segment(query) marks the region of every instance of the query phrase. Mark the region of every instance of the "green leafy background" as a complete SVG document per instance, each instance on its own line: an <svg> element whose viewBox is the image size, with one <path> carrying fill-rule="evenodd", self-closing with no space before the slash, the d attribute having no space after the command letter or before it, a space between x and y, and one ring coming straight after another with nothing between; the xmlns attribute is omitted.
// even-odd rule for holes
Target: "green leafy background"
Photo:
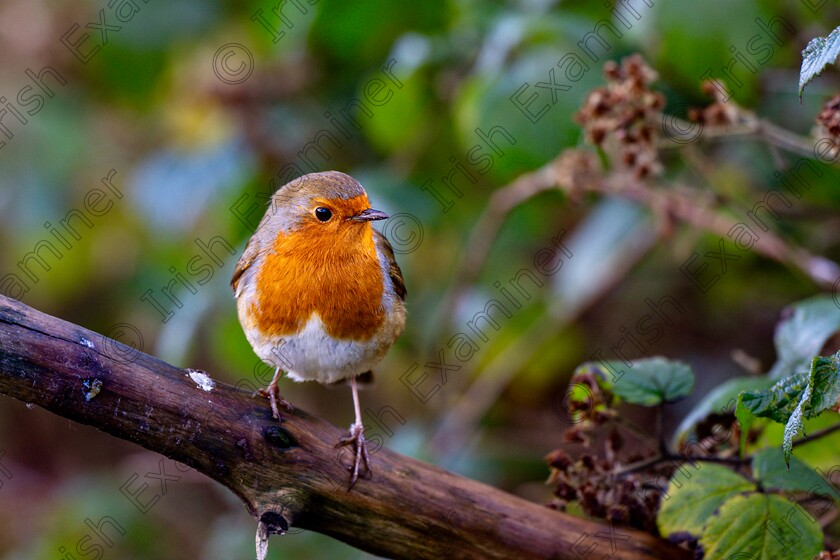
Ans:
<svg viewBox="0 0 840 560"><path fill-rule="evenodd" d="M588 91L602 82L602 63L639 51L661 74L656 86L668 96L668 111L708 103L698 84L708 68L718 73L738 51L756 62L745 47L760 30L755 20L783 16L795 29L753 73L740 68L734 99L778 124L805 135L824 100L837 92L836 70L827 70L798 97L799 53L813 35L827 36L840 14L831 2L812 12L805 3L764 0L637 4L641 16L534 125L508 100L523 83L547 81L548 71L602 20L616 22L602 3L451 0L411 3L322 1L283 8L293 25L279 41L250 17L260 9L271 19L271 2L198 1L136 2L141 10L85 65L59 43L74 23L97 45L98 30L86 28L108 3L0 1L0 94L13 101L28 81L25 71L53 66L67 81L24 126L7 114L2 121L15 134L0 151L0 276L17 271L19 261L49 234L43 224L62 220L112 168L124 197L31 285L23 300L29 305L103 333L120 323L132 323L142 335L144 351L181 366L204 369L218 381L259 383L265 373L241 333L228 283L237 256L226 256L197 294L179 291L183 306L168 323L141 297L149 289L158 291L199 252L194 240L221 236L240 252L250 232L229 210L243 194L262 207L271 180L288 163L300 163L298 152L353 98L359 96L389 58L400 60L394 70L404 86L338 149L329 148L329 160L313 155L316 168L348 171L363 182L376 206L391 213L410 212L423 226L422 244L399 257L409 292L409 327L379 368L379 383L362 396L365 408L393 407L405 419L385 445L541 502L550 499L543 454L562 445L566 419L559 412L571 371L601 349L609 359L623 331L651 311L644 301L673 296L685 310L644 352L625 344L630 359L659 355L689 363L699 375L690 397L665 411L670 432L702 397L728 378L748 376L730 357L735 348L757 358L766 371L778 358L771 341L782 308L819 291L807 278L751 252L703 294L678 269L693 252L717 251L717 238L680 226L582 314L561 328L539 330L540 322L588 298L597 282L615 273L631 243L653 232L650 213L629 203L594 197L573 204L558 193L545 193L512 213L469 295L454 311L453 326L442 326L448 288L470 231L495 190L583 140L571 117ZM103 552L107 558L227 559L252 557L254 523L237 499L199 474L187 471L145 515L132 506L119 489L128 479L159 471L157 455L4 397L0 399L0 460L13 476L0 479L0 557L14 559L60 558L89 532L83 521L112 516L127 531ZM409 365L437 360L439 348L497 293L495 286L527 267L560 229L567 229L575 257L494 332L478 354L426 403L419 402L398 380ZM705 187L747 211L768 189L780 186L774 156L757 142L741 141L703 147L712 162ZM840 207L837 170L822 165L823 175L773 227L817 254L840 261L837 237L827 233L824 220ZM460 180L462 195L447 213L421 186L431 178L437 182L479 142L474 129L502 125L516 140L475 183ZM442 422L470 384L513 347L519 349L498 368L511 376L476 422L462 427L460 440ZM365 558L369 556L314 533L296 533L271 540L270 558ZM349 392L283 382L283 396L343 427L351 420ZM247 46L254 59L254 74L241 85L225 85L212 73L214 52L228 42ZM827 468L836 463L837 439L796 449L794 459ZM710 547L727 548L724 509L703 541ZM666 162L666 178L696 173L676 158ZM651 411L628 407L625 414L642 425L652 425ZM783 437L771 424L762 442L777 449ZM772 511L776 503L753 494L739 499ZM836 417L805 422L805 431ZM540 89L542 105L551 94Z"/></svg>

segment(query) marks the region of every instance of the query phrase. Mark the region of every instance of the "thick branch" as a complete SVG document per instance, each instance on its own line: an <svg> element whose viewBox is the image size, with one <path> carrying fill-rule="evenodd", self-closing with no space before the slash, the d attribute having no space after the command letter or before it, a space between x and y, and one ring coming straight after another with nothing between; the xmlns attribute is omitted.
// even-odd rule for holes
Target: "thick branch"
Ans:
<svg viewBox="0 0 840 560"><path fill-rule="evenodd" d="M267 401L219 382L208 392L197 386L188 372L73 324L49 316L0 295L0 392L150 449L192 467L224 485L240 497L264 529L287 529L291 525L320 532L372 553L394 558L574 559L594 544L604 551L617 547L611 558L688 558L688 553L650 535L621 528L611 528L549 509L380 447L372 456L373 478L360 480L350 493L346 489L348 475L334 446L343 431L298 409L281 424L272 419Z"/></svg>

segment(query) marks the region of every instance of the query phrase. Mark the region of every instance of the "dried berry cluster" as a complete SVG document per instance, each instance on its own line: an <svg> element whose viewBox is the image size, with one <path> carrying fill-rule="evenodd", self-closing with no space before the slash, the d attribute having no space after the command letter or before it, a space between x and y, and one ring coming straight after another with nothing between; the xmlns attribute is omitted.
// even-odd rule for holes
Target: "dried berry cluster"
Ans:
<svg viewBox="0 0 840 560"><path fill-rule="evenodd" d="M591 367L583 366L575 372L570 384L570 396L565 404L573 426L564 431L563 438L565 443L579 443L589 446L591 432L614 418L616 413L612 407L614 400L612 395L602 390L598 383L595 371Z"/></svg>
<svg viewBox="0 0 840 560"><path fill-rule="evenodd" d="M688 116L689 120L707 125L716 126L725 126L734 124L739 121L739 111L737 105L725 95L726 89L722 82L704 81L701 85L701 89L704 93L713 97L715 101L703 109L692 108L689 112Z"/></svg>
<svg viewBox="0 0 840 560"><path fill-rule="evenodd" d="M551 471L547 483L553 486L554 499L548 506L565 511L580 510L587 515L630 526L656 534L656 517L662 492L675 466L662 463L637 471L621 472L621 468L646 458L636 453L626 458L618 456L625 444L618 429L614 395L599 385L596 367L588 364L578 368L570 382L570 392L565 403L569 417L574 424L563 433L564 441L569 444L580 444L589 450L593 448L592 440L605 432L602 456L584 452L577 460L572 460L566 452L558 449L545 456Z"/></svg>
<svg viewBox="0 0 840 560"><path fill-rule="evenodd" d="M660 173L662 169L655 143L656 133L659 120L657 116L664 105L664 95L650 89L649 84L656 79L656 74L638 54L623 59L620 66L614 62L606 62L604 69L608 84L589 93L582 108L576 116L576 121L583 126L588 141L602 148L612 157L619 168L631 171L636 177L641 178Z"/></svg>
<svg viewBox="0 0 840 560"><path fill-rule="evenodd" d="M826 102L816 120L826 133L836 140L840 140L840 93Z"/></svg>
<svg viewBox="0 0 840 560"><path fill-rule="evenodd" d="M576 503L587 515L630 526L656 534L656 516L659 506L662 490L661 486L644 481L650 477L632 473L621 475L614 474L616 467L615 454L621 446L621 438L614 429L605 443L605 457L596 457L590 454L583 454L575 462L562 450L554 450L546 458L551 470L548 483L554 486L555 499L550 503L550 507L566 511ZM671 473L661 475L660 481L667 481ZM632 461L642 459L633 456Z"/></svg>

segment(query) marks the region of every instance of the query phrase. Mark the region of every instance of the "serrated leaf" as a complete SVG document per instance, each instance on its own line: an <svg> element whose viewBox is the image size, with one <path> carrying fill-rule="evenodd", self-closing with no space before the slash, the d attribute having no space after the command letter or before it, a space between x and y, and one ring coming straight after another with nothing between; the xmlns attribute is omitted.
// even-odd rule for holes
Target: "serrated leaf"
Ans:
<svg viewBox="0 0 840 560"><path fill-rule="evenodd" d="M801 101L802 93L806 85L822 72L827 65L834 64L840 54L840 27L833 30L827 37L816 37L810 41L802 52L802 63L800 71L799 86L799 95Z"/></svg>
<svg viewBox="0 0 840 560"><path fill-rule="evenodd" d="M744 409L757 417L769 418L780 423L786 423L795 410L808 386L809 373L801 372L779 380L771 388L753 392L747 391L740 393L738 405L743 405ZM739 416L738 411L736 406L736 416Z"/></svg>
<svg viewBox="0 0 840 560"><path fill-rule="evenodd" d="M791 457L789 467L786 463L782 450L775 448L764 448L756 453L752 460L752 470L754 478L760 482L763 488L807 492L811 495L825 495L835 500L840 500L840 495L827 480L818 474L816 470L795 457Z"/></svg>
<svg viewBox="0 0 840 560"><path fill-rule="evenodd" d="M685 532L699 537L708 518L727 500L740 493L755 490L755 486L746 479L728 468L708 463L699 463L697 467L688 464L677 470L669 483L667 494L663 496L662 506L657 516L657 525L661 534L666 537L671 534Z"/></svg>
<svg viewBox="0 0 840 560"><path fill-rule="evenodd" d="M675 432L672 442L674 447L678 448L681 442L693 433L696 425L711 414L719 414L734 413L737 402L738 396L742 391L768 388L773 385L773 381L766 377L737 377L728 380L716 387L699 401L685 417Z"/></svg>
<svg viewBox="0 0 840 560"><path fill-rule="evenodd" d="M840 392L840 351L836 354L828 357L817 356L812 358L809 373L797 373L781 380L769 389L756 392L744 392L740 394L736 408L736 418L741 424L742 436L741 445L743 450L744 441L753 417L769 418L777 422L786 424L783 440L783 449L787 460L791 456L793 440L801 433L803 419L816 417L826 410L836 408Z"/></svg>
<svg viewBox="0 0 840 560"><path fill-rule="evenodd" d="M630 366L621 361L608 361L598 366L603 381L611 392L627 402L644 406L653 406L681 399L690 393L694 382L694 375L690 367L682 362L669 360L662 357L655 357L632 361Z"/></svg>
<svg viewBox="0 0 840 560"><path fill-rule="evenodd" d="M786 461L789 461L792 451L792 443L802 430L802 423L804 418L814 418L826 410L836 408L838 397L840 397L840 351L833 356L829 357L818 356L813 359L809 376L808 386L795 410L786 424L783 441L783 449Z"/></svg>
<svg viewBox="0 0 840 560"><path fill-rule="evenodd" d="M791 314L778 324L774 337L777 355L777 360L769 372L769 376L774 379L779 379L808 369L812 358L820 352L825 343L832 335L840 330L840 310L829 296L817 296L800 302L788 308L785 312Z"/></svg>
<svg viewBox="0 0 840 560"><path fill-rule="evenodd" d="M810 375L810 385L813 389L810 398L810 407L814 414L807 417L811 418L827 410L836 408L840 397L840 350L831 357L815 357L812 363Z"/></svg>
<svg viewBox="0 0 840 560"><path fill-rule="evenodd" d="M736 496L724 503L717 514L709 520L699 541L705 551L704 560L730 560L734 558L748 558L758 560L787 560L793 558L812 558L822 550L823 535L818 524L805 515L799 514L792 515L791 511L797 507L783 497L757 493L744 496Z"/></svg>

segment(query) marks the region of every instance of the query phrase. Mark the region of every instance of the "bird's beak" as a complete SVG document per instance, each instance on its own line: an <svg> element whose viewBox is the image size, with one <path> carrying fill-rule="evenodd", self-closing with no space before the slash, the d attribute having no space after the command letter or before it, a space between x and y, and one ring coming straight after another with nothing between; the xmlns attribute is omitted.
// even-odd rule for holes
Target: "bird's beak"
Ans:
<svg viewBox="0 0 840 560"><path fill-rule="evenodd" d="M370 208L369 208L349 218L350 220L358 222L365 222L377 220L381 220L389 218L388 214L384 212Z"/></svg>

